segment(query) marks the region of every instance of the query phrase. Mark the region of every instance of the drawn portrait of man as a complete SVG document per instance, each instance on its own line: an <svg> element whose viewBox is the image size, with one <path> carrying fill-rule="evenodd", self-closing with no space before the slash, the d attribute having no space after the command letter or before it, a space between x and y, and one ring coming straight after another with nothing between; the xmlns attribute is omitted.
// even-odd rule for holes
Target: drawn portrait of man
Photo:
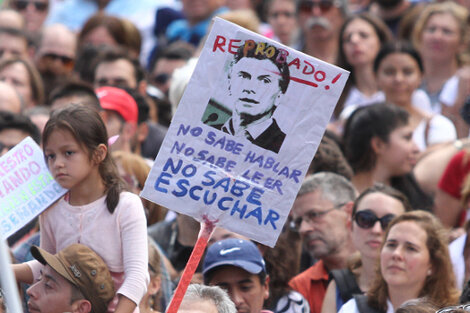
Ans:
<svg viewBox="0 0 470 313"><path fill-rule="evenodd" d="M273 114L281 102L282 96L286 93L290 79L289 69L287 65L285 56L281 55L281 51L274 46L270 46L265 43L256 43L248 41L238 49L228 69L228 87L230 103L225 107L217 103L212 98L209 104L215 107L219 106L219 113L210 113L206 112L203 118L203 122L226 133L239 137L244 137L254 144L271 151L278 153L286 136L285 132L280 128ZM224 120L218 117L224 113L223 110L229 119Z"/></svg>

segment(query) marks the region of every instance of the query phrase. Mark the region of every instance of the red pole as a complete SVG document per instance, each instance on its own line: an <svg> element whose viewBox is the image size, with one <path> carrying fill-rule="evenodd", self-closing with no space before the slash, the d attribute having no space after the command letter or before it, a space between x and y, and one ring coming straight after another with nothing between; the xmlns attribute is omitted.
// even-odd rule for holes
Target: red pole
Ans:
<svg viewBox="0 0 470 313"><path fill-rule="evenodd" d="M204 223L201 223L201 229L196 243L176 289L172 299L167 309L166 313L177 313L181 303L186 291L197 268L203 255L208 242L212 234L215 227L215 222L210 221L204 217Z"/></svg>

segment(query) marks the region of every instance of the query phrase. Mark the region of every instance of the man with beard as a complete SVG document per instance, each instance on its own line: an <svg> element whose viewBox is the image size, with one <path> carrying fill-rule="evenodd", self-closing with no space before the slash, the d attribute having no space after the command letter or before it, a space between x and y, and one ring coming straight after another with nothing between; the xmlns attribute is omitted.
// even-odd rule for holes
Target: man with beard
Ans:
<svg viewBox="0 0 470 313"><path fill-rule="evenodd" d="M302 184L292 209L293 223L302 236L305 250L314 258L318 260L315 264L292 279L289 284L292 288L302 294L308 300L311 313L320 313L329 278L329 270L345 268L347 259L355 250L350 239L347 223L351 215L353 204L356 194L355 190L351 183L341 175L328 172L321 172L307 177Z"/></svg>
<svg viewBox="0 0 470 313"><path fill-rule="evenodd" d="M298 49L309 55L330 63L335 63L338 50L339 36L339 32L347 14L347 0L299 0L297 4L297 11L299 24L301 28L302 34Z"/></svg>
<svg viewBox="0 0 470 313"><path fill-rule="evenodd" d="M48 26L43 29L40 44L35 57L35 63L44 81L45 93L47 95L59 84L71 76L74 66L76 54L77 40L75 34L62 25L57 24L55 25Z"/></svg>

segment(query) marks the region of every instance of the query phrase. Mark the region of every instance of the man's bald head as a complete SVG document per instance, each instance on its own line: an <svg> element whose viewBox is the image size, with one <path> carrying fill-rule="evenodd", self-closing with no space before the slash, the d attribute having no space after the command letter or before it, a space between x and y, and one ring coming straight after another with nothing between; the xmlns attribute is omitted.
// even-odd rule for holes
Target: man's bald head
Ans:
<svg viewBox="0 0 470 313"><path fill-rule="evenodd" d="M73 63L75 59L77 46L77 36L65 26L59 24L56 24L45 27L42 33L40 44L36 56L36 61L38 68L41 73L49 71L57 75L65 74L71 72L73 68Z"/></svg>
<svg viewBox="0 0 470 313"><path fill-rule="evenodd" d="M74 33L65 26L61 24L55 24L47 26L43 29L41 41L40 50L44 45L48 46L52 46L65 47L69 48L75 52L77 45L77 37L75 33Z"/></svg>

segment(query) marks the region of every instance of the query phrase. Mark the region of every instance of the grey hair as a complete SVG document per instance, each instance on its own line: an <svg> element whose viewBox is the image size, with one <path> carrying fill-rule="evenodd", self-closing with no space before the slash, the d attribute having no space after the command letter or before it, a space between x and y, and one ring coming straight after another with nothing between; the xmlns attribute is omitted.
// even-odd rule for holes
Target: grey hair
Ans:
<svg viewBox="0 0 470 313"><path fill-rule="evenodd" d="M307 176L303 182L299 191L297 197L319 190L324 198L330 201L335 205L345 204L351 201L354 201L356 197L356 191L351 182L342 176L332 172L320 172Z"/></svg>
<svg viewBox="0 0 470 313"><path fill-rule="evenodd" d="M230 298L226 291L221 288L217 286L208 286L197 284L190 284L186 292L182 302L190 302L188 303L199 301L210 301L216 306L218 313L236 313L237 311L235 305Z"/></svg>

